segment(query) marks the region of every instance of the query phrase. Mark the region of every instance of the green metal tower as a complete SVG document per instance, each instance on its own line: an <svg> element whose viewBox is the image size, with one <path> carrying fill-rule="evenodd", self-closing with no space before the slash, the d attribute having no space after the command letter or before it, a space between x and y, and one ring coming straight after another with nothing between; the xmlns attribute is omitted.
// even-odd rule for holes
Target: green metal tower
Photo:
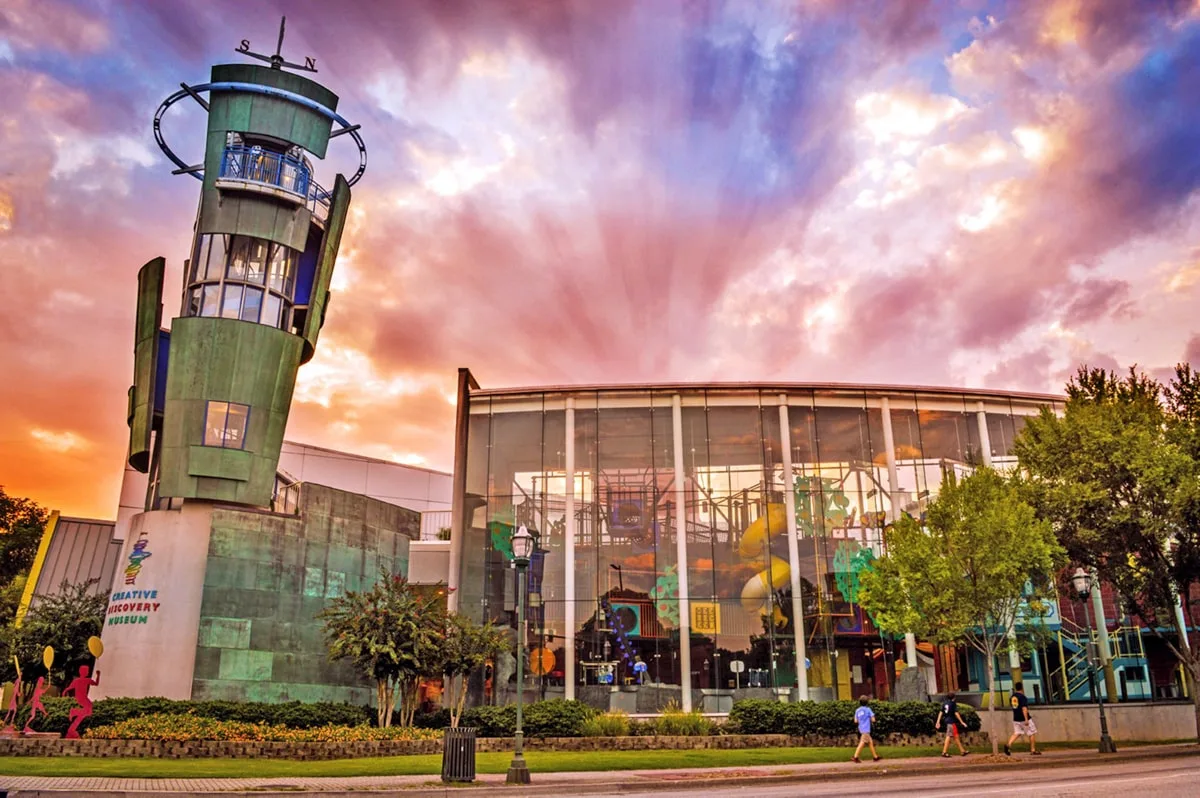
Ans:
<svg viewBox="0 0 1200 798"><path fill-rule="evenodd" d="M329 299L329 287L350 201L350 188L365 172L366 151L357 129L336 112L338 97L308 77L284 69L316 72L313 58L303 65L287 63L279 54L284 36L281 24L279 46L271 57L252 53L246 40L237 52L269 63L214 65L209 83L183 87L161 104L154 118L154 134L165 154L179 167L174 174L190 174L202 182L190 260L186 264L181 309L168 332L161 329L165 259L149 261L139 272L134 383L129 392L129 465L150 475L147 510L166 508L186 498L265 506L272 502L278 461L299 366L313 356ZM161 119L173 103L190 98L209 112L204 162L190 165L175 155L162 136ZM316 183L312 160L324 158L331 139L345 134L358 146L359 168L349 180L338 174L329 190Z"/></svg>

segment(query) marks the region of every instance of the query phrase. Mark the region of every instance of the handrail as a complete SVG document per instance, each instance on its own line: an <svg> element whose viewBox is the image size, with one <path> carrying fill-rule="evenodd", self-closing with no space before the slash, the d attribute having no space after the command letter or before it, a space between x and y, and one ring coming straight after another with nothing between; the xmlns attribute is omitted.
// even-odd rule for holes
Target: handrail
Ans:
<svg viewBox="0 0 1200 798"><path fill-rule="evenodd" d="M256 146L230 145L225 148L221 164L220 179L236 180L272 186L304 198L307 206L317 222L323 224L328 218L330 210L330 193L313 180L309 165L301 158L264 149Z"/></svg>
<svg viewBox="0 0 1200 798"><path fill-rule="evenodd" d="M256 146L232 145L225 148L221 164L220 177L224 179L233 179L270 185L307 198L310 192L311 174L309 166L301 159L287 154L270 151Z"/></svg>

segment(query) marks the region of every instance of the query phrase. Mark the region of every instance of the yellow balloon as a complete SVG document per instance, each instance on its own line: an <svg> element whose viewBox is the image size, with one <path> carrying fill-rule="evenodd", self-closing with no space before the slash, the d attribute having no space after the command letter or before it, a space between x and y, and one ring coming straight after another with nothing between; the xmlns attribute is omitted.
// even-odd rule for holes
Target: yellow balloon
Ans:
<svg viewBox="0 0 1200 798"><path fill-rule="evenodd" d="M88 639L87 646L89 651L94 657L99 658L103 653L103 644L100 638L95 636L93 636Z"/></svg>
<svg viewBox="0 0 1200 798"><path fill-rule="evenodd" d="M46 669L49 670L52 666L55 654L54 649L50 646L46 646L43 652L43 662Z"/></svg>

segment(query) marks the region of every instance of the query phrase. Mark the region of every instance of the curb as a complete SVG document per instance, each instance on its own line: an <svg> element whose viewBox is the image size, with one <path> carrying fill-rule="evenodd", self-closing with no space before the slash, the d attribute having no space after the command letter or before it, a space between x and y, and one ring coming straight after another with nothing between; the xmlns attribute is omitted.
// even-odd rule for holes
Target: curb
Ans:
<svg viewBox="0 0 1200 798"><path fill-rule="evenodd" d="M361 798L365 795L395 794L416 798L442 798L472 794L479 790L487 790L489 795L500 793L517 798L552 795L585 795L642 792L677 792L716 788L767 786L795 783L841 782L872 776L882 778L944 774L948 771L990 772L1009 769L1013 765L956 759L952 763L922 764L890 768L886 765L863 763L867 767L823 772L767 773L760 775L739 774L727 776L711 771L669 779L639 778L635 781L609 782L589 781L567 781L511 787L495 781L481 781L473 784L451 787L438 784L340 789L298 787L274 790L268 786L257 789L190 791L186 794L227 798L279 798L301 795L305 798ZM9 790L8 795L17 798L62 798L67 795L89 798L180 798L182 791L64 789ZM1176 745L1167 750L1138 749L1128 752L1102 756L1106 761L1129 762L1200 756L1200 745ZM1021 762L1027 768L1049 769L1098 762L1099 753L1088 751L1039 760L1022 757ZM900 764L913 760L892 760Z"/></svg>

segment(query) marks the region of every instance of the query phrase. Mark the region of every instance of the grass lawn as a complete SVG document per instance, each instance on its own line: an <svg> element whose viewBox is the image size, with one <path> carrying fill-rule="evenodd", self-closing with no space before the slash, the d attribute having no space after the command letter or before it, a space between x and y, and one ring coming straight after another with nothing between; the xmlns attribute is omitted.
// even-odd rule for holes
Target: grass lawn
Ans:
<svg viewBox="0 0 1200 798"><path fill-rule="evenodd" d="M194 759L93 758L77 757L0 757L0 774L48 776L90 776L164 778L221 778L414 775L440 775L441 755L436 754L323 761ZM767 748L736 750L556 752L546 751L525 752L528 764L532 772L566 772L695 767L734 767L834 762L846 761L852 751L840 748ZM511 753L479 753L477 757L477 772L494 774L505 773L511 760ZM879 747L880 755L890 758L929 756L935 753L933 748Z"/></svg>
<svg viewBox="0 0 1200 798"><path fill-rule="evenodd" d="M440 775L441 757L437 754L319 761L195 759L90 758L80 757L0 757L0 774L44 776L98 776L154 778L271 778L331 776ZM525 753L532 772L566 772L703 767L736 767L837 762L847 761L852 750L846 748L767 748L734 750L556 752L534 751ZM512 758L510 753L482 753L477 755L477 772L487 774L505 773ZM879 747L880 755L888 759L934 756L941 750L929 747ZM1095 742L1047 744L1046 749L1095 749ZM991 753L979 748L978 753Z"/></svg>

